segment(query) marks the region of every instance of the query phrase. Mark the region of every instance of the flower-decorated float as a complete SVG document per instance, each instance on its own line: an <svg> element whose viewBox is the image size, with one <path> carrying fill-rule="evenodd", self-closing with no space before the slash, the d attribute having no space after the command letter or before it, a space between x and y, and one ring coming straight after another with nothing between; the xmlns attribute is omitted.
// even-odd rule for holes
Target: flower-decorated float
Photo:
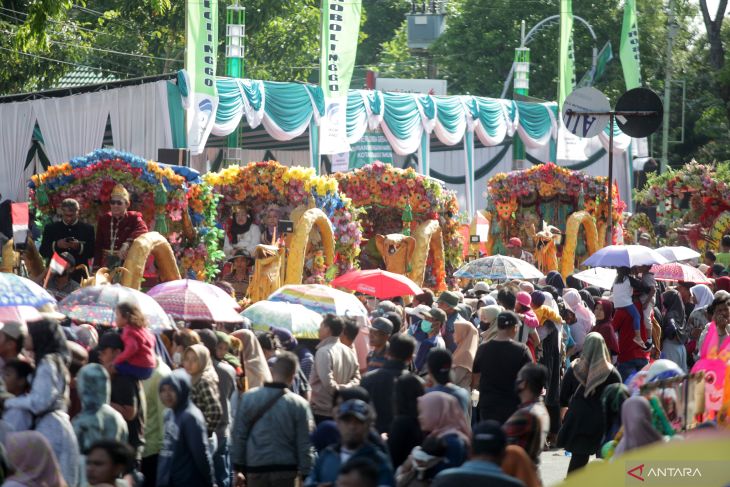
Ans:
<svg viewBox="0 0 730 487"><path fill-rule="evenodd" d="M608 201L606 197L607 178L590 176L581 171L575 171L548 163L534 166L528 169L498 174L488 180L487 185L489 200L488 207L483 215L490 223L489 237L486 246L488 254L506 254L506 243L513 237L519 237L527 250L534 251L537 265L544 272L559 269L563 277L573 273L576 257L585 258L603 246L606 239L608 207ZM618 195L617 185L612 186L614 227L613 242L621 241L622 217L625 205ZM563 238L565 234L560 260L558 258L558 247Z"/></svg>
<svg viewBox="0 0 730 487"><path fill-rule="evenodd" d="M180 277L180 268L185 276L200 279L212 279L217 273L217 263L222 256L218 246L219 231L215 227L217 198L196 171L184 167L170 166L147 160L131 154L112 150L102 149L59 165L49 167L45 173L34 175L29 183L29 195L32 206L36 211L37 223L40 228L52 220L64 198L76 199L80 206L80 219L96 226L97 218L109 211L111 195L117 185L123 185L129 194L130 210L138 211L150 231L134 241L122 266L121 283L130 287L140 288L149 255L154 256L155 274L162 282ZM35 272L42 271L42 262L36 262ZM103 271L96 278L108 279L108 274Z"/></svg>
<svg viewBox="0 0 730 487"><path fill-rule="evenodd" d="M688 245L698 250L717 249L722 236L730 232L730 164L726 163L716 166L700 164L693 160L678 170L669 170L661 174L654 174L648 179L644 188L636 193L636 199L641 205L658 207L657 216L658 223L667 229L667 245L677 244Z"/></svg>
<svg viewBox="0 0 730 487"><path fill-rule="evenodd" d="M361 228L358 219L359 211L340 190L336 179L316 175L312 168L286 167L274 161L248 163L244 166L230 166L216 173L209 173L204 178L222 198L219 203L219 212L226 234L224 249L233 264L232 269L224 272L231 282L240 284L241 279L248 281L247 291L252 301L264 299L281 284L310 283L325 283L336 275L355 267L360 250ZM244 245L234 244L236 227L244 229L252 223L265 228L256 242L251 241L248 252ZM279 230L279 222L288 220L292 222L291 232ZM241 238L251 240L245 233Z"/></svg>
<svg viewBox="0 0 730 487"><path fill-rule="evenodd" d="M369 242L364 248L360 264L366 268L375 268L384 264L387 270L407 275L416 283L439 291L446 289L446 272L450 274L460 266L463 246L458 217L459 208L455 193L444 188L441 182L416 173L413 169L400 169L387 164L377 162L351 172L335 174L341 189L353 201L354 205L365 210L362 220L364 236Z"/></svg>

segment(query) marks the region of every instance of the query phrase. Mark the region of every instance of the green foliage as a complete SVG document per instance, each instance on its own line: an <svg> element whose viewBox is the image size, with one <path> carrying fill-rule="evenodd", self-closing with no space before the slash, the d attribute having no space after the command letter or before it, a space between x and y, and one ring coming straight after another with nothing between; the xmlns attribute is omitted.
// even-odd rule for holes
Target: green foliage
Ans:
<svg viewBox="0 0 730 487"><path fill-rule="evenodd" d="M362 5L365 18L360 31L365 34L365 38L359 43L356 64L361 65L375 64L385 47L385 43L398 36L397 32L401 26L406 13L410 10L410 2L406 0L363 0Z"/></svg>
<svg viewBox="0 0 730 487"><path fill-rule="evenodd" d="M382 49L378 57L378 64L377 69L380 75L384 77L395 77L412 79L417 78L423 78L427 77L427 71L426 60L421 57L416 57L412 55L407 45L407 21L403 21L401 25L396 31L393 39L382 44Z"/></svg>

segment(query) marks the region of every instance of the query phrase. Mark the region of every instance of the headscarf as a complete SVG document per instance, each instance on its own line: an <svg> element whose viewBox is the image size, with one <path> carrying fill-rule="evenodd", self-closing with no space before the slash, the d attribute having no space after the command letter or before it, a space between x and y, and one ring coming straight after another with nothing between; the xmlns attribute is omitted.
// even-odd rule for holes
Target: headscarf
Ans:
<svg viewBox="0 0 730 487"><path fill-rule="evenodd" d="M462 367L471 372L479 341L479 335L477 330L471 322L457 320L454 324L454 341L456 344L456 348L453 354L453 358L452 367Z"/></svg>
<svg viewBox="0 0 730 487"><path fill-rule="evenodd" d="M39 487L43 486L54 487L68 487L62 475L59 464L47 439L37 431L23 431L7 435L6 443L9 463L15 468L15 473L7 478L6 481L12 481L30 487Z"/></svg>
<svg viewBox="0 0 730 487"><path fill-rule="evenodd" d="M231 353L232 341L232 337L224 332L218 331L215 332L219 343L226 343L228 349L226 353L222 359L237 370L241 366L241 362L235 355Z"/></svg>
<svg viewBox="0 0 730 487"><path fill-rule="evenodd" d="M579 291L579 293L584 303L589 310L593 310L595 308L596 300L587 290L583 289Z"/></svg>
<svg viewBox="0 0 730 487"><path fill-rule="evenodd" d="M192 386L190 377L184 369L175 369L168 375L161 379L158 388L158 394L163 385L170 385L175 391L177 398L177 402L173 410L174 415L177 416L189 406L191 402L191 392Z"/></svg>
<svg viewBox="0 0 730 487"><path fill-rule="evenodd" d="M418 399L425 394L424 383L422 379L416 375L412 374L407 374L400 377L395 384L395 415L406 416L416 419L418 416Z"/></svg>
<svg viewBox="0 0 730 487"><path fill-rule="evenodd" d="M550 271L546 277L546 284L554 287L557 289L559 294L563 294L562 293L566 286L564 281L560 273L556 271Z"/></svg>
<svg viewBox="0 0 730 487"><path fill-rule="evenodd" d="M699 284L690 288L690 293L694 298L696 302L696 309L705 308L711 304L714 298L712 291L707 285L703 284Z"/></svg>
<svg viewBox="0 0 730 487"><path fill-rule="evenodd" d="M608 351L603 338L599 333L592 332L587 335L583 345L583 349L579 358L573 361L572 365L574 374L579 383L584 386L584 397L588 397L599 386L608 378L614 368L611 363Z"/></svg>
<svg viewBox="0 0 730 487"><path fill-rule="evenodd" d="M218 381L218 377L213 365L208 348L202 344L193 344L186 350L186 354L190 351L194 353L200 366L199 371L195 374L191 374L192 385L195 385L204 377L210 380L214 380L217 385Z"/></svg>
<svg viewBox="0 0 730 487"><path fill-rule="evenodd" d="M588 330L595 325L595 317L592 311L588 309L584 303L582 298L576 289L570 289L563 295L563 300L565 304L575 315L577 320Z"/></svg>
<svg viewBox="0 0 730 487"><path fill-rule="evenodd" d="M490 295L485 295L480 298L480 300L484 306L497 305L497 302L495 298Z"/></svg>
<svg viewBox="0 0 730 487"><path fill-rule="evenodd" d="M715 286L717 290L720 290L730 292L730 277L724 276L720 277L715 280Z"/></svg>
<svg viewBox="0 0 730 487"><path fill-rule="evenodd" d="M675 290L668 290L661 295L664 311L664 316L662 322L662 328L664 329L670 322L670 320L674 320L674 325L679 336L684 336L686 331L685 322L686 317L683 303L680 294Z"/></svg>
<svg viewBox="0 0 730 487"><path fill-rule="evenodd" d="M469 446L471 443L471 430L466 421L463 409L456 398L448 393L434 391L426 394L418 398L419 421L421 424L421 428L424 433L428 432L430 437L439 438L447 434L458 434Z"/></svg>
<svg viewBox="0 0 730 487"><path fill-rule="evenodd" d="M524 450L518 446L514 445L507 445L500 466L503 472L508 475L522 481L526 487L540 487L541 483L538 477L535 464Z"/></svg>
<svg viewBox="0 0 730 487"><path fill-rule="evenodd" d="M583 282L578 279L572 274L568 276L567 276L565 280L567 286L574 289L579 290L583 288Z"/></svg>
<svg viewBox="0 0 730 487"><path fill-rule="evenodd" d="M504 309L500 306L495 304L493 305L488 305L480 308L478 312L479 316L479 320L482 322L488 323L491 325L495 323L496 319L499 314Z"/></svg>
<svg viewBox="0 0 730 487"><path fill-rule="evenodd" d="M520 290L529 293L527 294L531 294L535 289L532 283L525 281L521 281L519 285Z"/></svg>
<svg viewBox="0 0 730 487"><path fill-rule="evenodd" d="M204 329L196 330L201 340L201 343L208 349L210 356L211 360L215 360L215 356L218 340L216 333L212 330Z"/></svg>
<svg viewBox="0 0 730 487"><path fill-rule="evenodd" d="M525 409L519 409L504 423L503 429L507 437L507 442L514 445L521 446L536 465L539 461L539 457L542 451L542 440L540 428L540 423L537 417L529 411Z"/></svg>
<svg viewBox="0 0 730 487"><path fill-rule="evenodd" d="M610 299L599 299L596 301L596 305L600 305L602 307L604 318L596 324L602 324L606 322L612 322L615 309L613 303Z"/></svg>
<svg viewBox="0 0 730 487"><path fill-rule="evenodd" d="M276 327L271 326L271 330L278 339L281 345L285 350L289 351L293 351L298 345L298 340L294 336L291 331L284 328Z"/></svg>
<svg viewBox="0 0 730 487"><path fill-rule="evenodd" d="M614 459L624 453L662 440L662 435L653 427L651 408L648 400L642 396L634 396L625 400L621 409L621 417L623 428L623 435L614 452Z"/></svg>
<svg viewBox="0 0 730 487"><path fill-rule="evenodd" d="M231 335L240 340L243 346L241 357L242 362L249 389L257 387L263 386L265 382L272 382L272 378L271 373L262 349L254 333L249 330L237 330Z"/></svg>

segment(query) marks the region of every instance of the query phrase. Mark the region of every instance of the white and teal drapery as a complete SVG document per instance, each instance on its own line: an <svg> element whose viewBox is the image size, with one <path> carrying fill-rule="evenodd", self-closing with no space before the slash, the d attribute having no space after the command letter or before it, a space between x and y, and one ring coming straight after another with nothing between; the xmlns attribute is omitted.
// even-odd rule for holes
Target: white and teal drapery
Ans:
<svg viewBox="0 0 730 487"><path fill-rule="evenodd" d="M528 149L549 148L553 157L558 130L556 103L533 103L468 96L438 96L358 90L350 90L347 105L347 136L350 143L355 143L369 130L381 130L397 155L419 154L419 170L424 174L429 175L430 138L433 133L443 144L450 146L463 145L468 214L474 213L474 151L475 135L484 146L498 146L508 137L519 136ZM290 140L301 135L309 128L311 165L319 170L318 131L319 121L324 111L324 99L320 87L311 85L227 78L218 78L219 106L212 134L223 136L232 133L244 117L250 127L255 128L262 124L272 138L283 141Z"/></svg>

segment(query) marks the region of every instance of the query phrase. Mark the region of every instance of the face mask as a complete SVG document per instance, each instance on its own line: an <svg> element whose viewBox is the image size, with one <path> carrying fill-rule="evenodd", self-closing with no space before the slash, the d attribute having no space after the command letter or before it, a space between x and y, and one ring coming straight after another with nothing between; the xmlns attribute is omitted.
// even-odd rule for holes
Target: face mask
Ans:
<svg viewBox="0 0 730 487"><path fill-rule="evenodd" d="M422 320L421 323L421 330L425 333L430 333L432 329L432 324L431 322L426 320Z"/></svg>
<svg viewBox="0 0 730 487"><path fill-rule="evenodd" d="M178 366L181 364L182 358L182 354L179 352L174 352L172 358L173 364L177 366Z"/></svg>

